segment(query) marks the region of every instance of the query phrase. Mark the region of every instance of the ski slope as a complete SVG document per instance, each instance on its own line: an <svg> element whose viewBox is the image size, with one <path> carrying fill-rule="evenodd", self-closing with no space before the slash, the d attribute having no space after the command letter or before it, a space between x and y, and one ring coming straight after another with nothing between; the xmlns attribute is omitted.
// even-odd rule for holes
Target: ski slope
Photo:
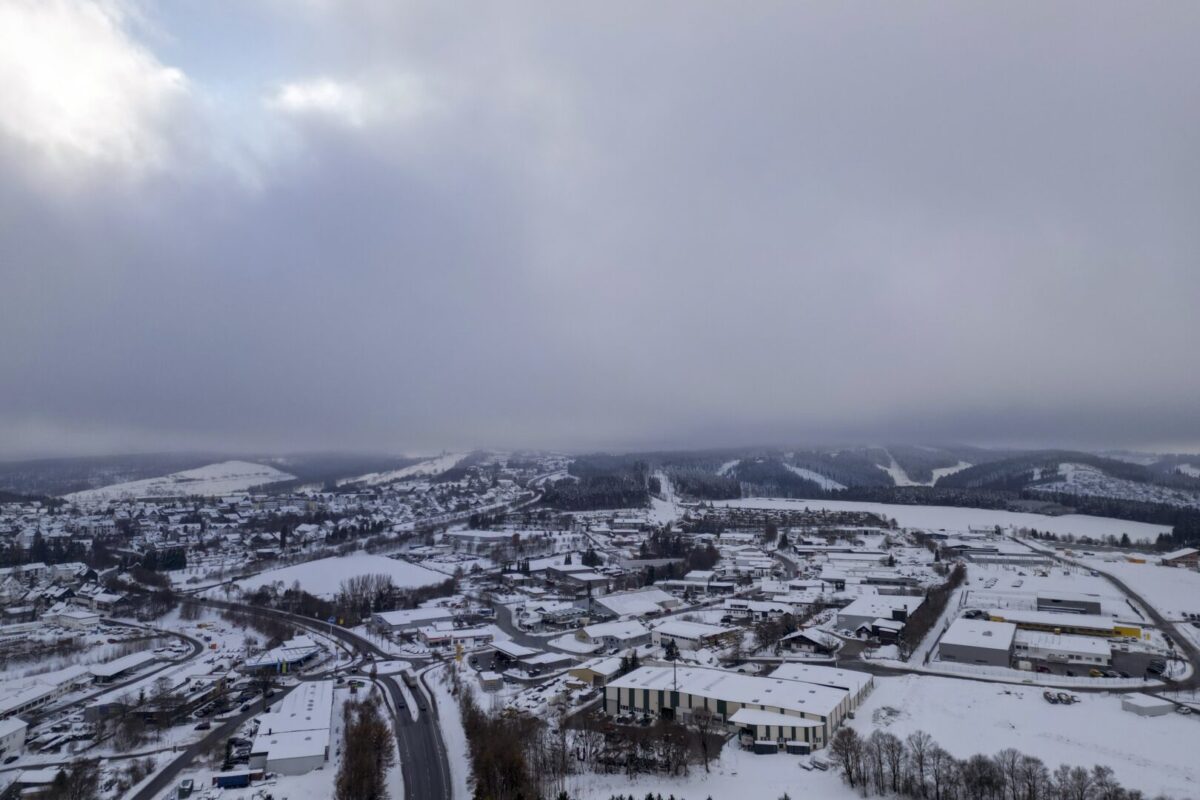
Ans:
<svg viewBox="0 0 1200 800"><path fill-rule="evenodd" d="M844 485L825 476L811 470L784 463L786 469L800 477L818 484L822 489L829 490L839 490L847 488Z"/></svg>
<svg viewBox="0 0 1200 800"><path fill-rule="evenodd" d="M217 496L245 491L255 486L294 479L293 475L265 465L245 461L231 460L154 478L116 484L101 488L81 491L66 495L65 500L81 503L89 503L128 499L201 495L206 496Z"/></svg>

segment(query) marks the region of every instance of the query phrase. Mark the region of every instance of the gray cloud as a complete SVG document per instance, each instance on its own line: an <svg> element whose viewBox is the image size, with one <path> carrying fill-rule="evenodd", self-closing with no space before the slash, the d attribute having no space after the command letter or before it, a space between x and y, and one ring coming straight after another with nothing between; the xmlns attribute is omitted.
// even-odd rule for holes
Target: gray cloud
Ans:
<svg viewBox="0 0 1200 800"><path fill-rule="evenodd" d="M502 12L364 2L293 8L267 2L233 20L240 40L266 36L260 57L227 47L209 19L184 18L167 6L113 22L95 58L133 48L145 74L116 74L111 89L126 98L111 126L79 130L82 140L118 136L104 154L47 149L46 109L0 113L0 375L0 450L13 454L168 447L429 449L445 446L638 447L853 438L1179 447L1200 444L1196 358L1200 188L1197 8L1078 4L996 9L947 5L806 8L779 6L506 6ZM152 164L130 156L126 142L153 144ZM185 76L163 99L163 69Z"/></svg>

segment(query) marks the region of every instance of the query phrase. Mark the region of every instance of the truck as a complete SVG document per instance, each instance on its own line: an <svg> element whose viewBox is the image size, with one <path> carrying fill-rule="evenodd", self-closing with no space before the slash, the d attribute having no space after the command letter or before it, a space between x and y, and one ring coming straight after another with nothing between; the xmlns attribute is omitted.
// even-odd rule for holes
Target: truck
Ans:
<svg viewBox="0 0 1200 800"><path fill-rule="evenodd" d="M409 687L413 689L418 689L418 683L415 673L409 668L405 668L401 674L403 682Z"/></svg>

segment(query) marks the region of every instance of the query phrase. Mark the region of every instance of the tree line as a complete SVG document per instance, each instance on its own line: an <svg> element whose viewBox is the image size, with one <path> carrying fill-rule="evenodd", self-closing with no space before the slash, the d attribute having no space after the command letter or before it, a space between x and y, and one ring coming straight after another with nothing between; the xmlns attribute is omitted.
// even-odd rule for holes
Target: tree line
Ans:
<svg viewBox="0 0 1200 800"><path fill-rule="evenodd" d="M954 757L923 731L917 731L902 739L887 731L875 730L865 738L852 728L843 727L834 736L829 746L830 759L840 772L844 782L864 795L894 796L930 800L1141 800L1146 796L1140 791L1123 787L1115 778L1111 768L1099 764L1090 769L1063 764L1051 771L1041 759L1008 747L993 755L976 754L964 759Z"/></svg>

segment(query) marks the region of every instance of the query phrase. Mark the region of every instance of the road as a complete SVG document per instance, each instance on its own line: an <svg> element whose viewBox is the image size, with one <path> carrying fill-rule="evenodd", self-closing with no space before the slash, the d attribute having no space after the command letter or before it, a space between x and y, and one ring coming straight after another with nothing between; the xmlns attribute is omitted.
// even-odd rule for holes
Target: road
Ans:
<svg viewBox="0 0 1200 800"><path fill-rule="evenodd" d="M282 700L294 687L284 687L276 690L275 696L270 698L261 698L253 703L247 712L238 714L215 727L203 738L185 747L176 758L133 795L129 800L153 800L170 787L183 769L212 748L221 745L243 724L263 709L267 704Z"/></svg>
<svg viewBox="0 0 1200 800"><path fill-rule="evenodd" d="M405 709L396 714L394 724L406 797L434 800L451 800L452 786L448 758L437 722L437 707L433 696L430 692L425 703L428 710L420 712L417 721ZM247 714L241 714L216 728L202 739L186 748L145 787L133 796L131 800L152 800L171 785L180 772L217 742L225 740L243 723L263 708L264 703L260 699ZM213 600L200 602L220 608L233 608L256 615L276 617L323 635L333 636L357 652L390 659L390 655L366 639L347 630L277 610ZM395 708L399 709L403 694L397 681L392 676L380 676L376 679L388 692ZM327 679L336 669L327 672L303 677L301 681ZM282 698L278 693L272 702Z"/></svg>

